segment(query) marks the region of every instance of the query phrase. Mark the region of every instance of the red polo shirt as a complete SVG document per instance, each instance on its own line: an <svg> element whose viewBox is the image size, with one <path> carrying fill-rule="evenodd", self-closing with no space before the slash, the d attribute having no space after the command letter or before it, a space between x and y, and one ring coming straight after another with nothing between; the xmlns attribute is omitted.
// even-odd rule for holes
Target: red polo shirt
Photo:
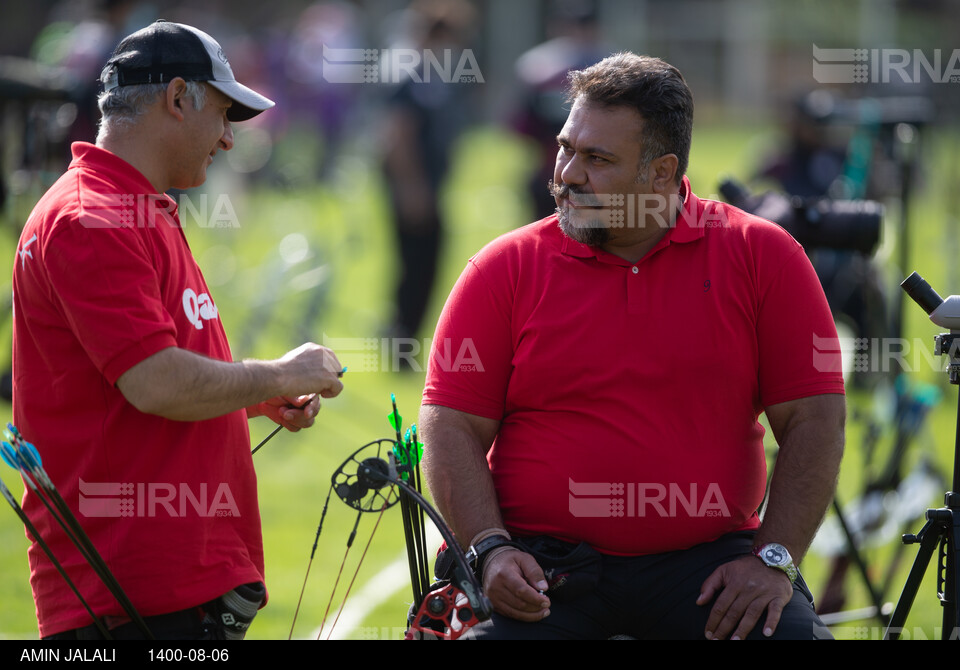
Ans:
<svg viewBox="0 0 960 670"><path fill-rule="evenodd" d="M675 227L637 264L564 237L553 216L500 237L471 259L446 302L434 339L423 400L502 422L488 458L505 522L511 533L542 534L588 543L609 554L639 555L685 548L735 530L758 527L756 511L765 493L766 471L760 413L767 406L812 395L845 391L836 347L819 341L836 342L836 331L821 286L801 247L782 228L721 203L696 198L684 179L685 204Z"/></svg>
<svg viewBox="0 0 960 670"><path fill-rule="evenodd" d="M132 366L166 347L177 346L218 360L233 360L217 309L190 252L173 201L156 193L147 179L126 162L95 146L78 142L70 168L39 202L22 232L13 275L14 313L13 352L14 420L24 437L38 448L49 475L141 615L149 616L181 610L207 602L240 584L263 580L263 556L255 473L252 464L246 414L241 411L206 421L179 422L141 413L126 401L114 382ZM92 623L89 616L36 544L28 551L41 637ZM37 499L28 489L22 505L97 615L125 614Z"/></svg>

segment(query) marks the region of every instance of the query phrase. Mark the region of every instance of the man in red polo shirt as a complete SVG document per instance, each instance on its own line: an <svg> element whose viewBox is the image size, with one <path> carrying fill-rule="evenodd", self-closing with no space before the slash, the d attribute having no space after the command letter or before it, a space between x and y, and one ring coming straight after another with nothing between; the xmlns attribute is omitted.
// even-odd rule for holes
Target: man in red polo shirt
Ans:
<svg viewBox="0 0 960 670"><path fill-rule="evenodd" d="M420 420L428 482L444 516L474 555L497 614L473 631L482 638L611 637L672 638L827 637L796 569L832 497L843 447L844 390L839 361L827 352L836 332L820 285L801 247L779 227L724 204L699 199L685 177L692 129L693 98L678 70L657 59L622 53L572 75L571 111L560 136L553 184L558 214L498 238L471 259L448 299L435 334ZM765 413L781 448L763 520L756 514L765 493L766 470L760 414ZM450 355L467 350L470 364Z"/></svg>
<svg viewBox="0 0 960 670"><path fill-rule="evenodd" d="M37 446L47 471L150 632L139 629L46 512L36 494L27 489L22 506L90 608L80 602L36 543L28 551L41 638L67 640L141 637L215 639L221 635L242 636L249 619L266 598L261 531L247 417L264 414L293 431L313 425L320 399L341 392L340 365L332 351L309 342L275 361L233 361L215 302L192 256L168 191L199 186L216 155L233 147L231 122L247 120L274 104L236 81L219 45L205 33L181 24L158 22L123 39L103 71L102 121L96 145L76 143L70 167L37 205L22 233L14 268L13 417L22 435ZM219 624L240 624L226 632Z"/></svg>

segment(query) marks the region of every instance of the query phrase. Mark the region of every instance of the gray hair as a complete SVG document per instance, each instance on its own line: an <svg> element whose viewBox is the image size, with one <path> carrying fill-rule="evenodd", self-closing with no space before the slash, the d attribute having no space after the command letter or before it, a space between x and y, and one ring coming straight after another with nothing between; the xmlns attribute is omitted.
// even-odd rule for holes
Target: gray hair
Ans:
<svg viewBox="0 0 960 670"><path fill-rule="evenodd" d="M123 85L101 93L98 99L98 104L101 114L101 118L97 140L101 139L112 129L133 124L139 116L165 92L168 84ZM194 108L198 110L204 107L206 100L206 87L204 82L186 81L186 96L191 98Z"/></svg>

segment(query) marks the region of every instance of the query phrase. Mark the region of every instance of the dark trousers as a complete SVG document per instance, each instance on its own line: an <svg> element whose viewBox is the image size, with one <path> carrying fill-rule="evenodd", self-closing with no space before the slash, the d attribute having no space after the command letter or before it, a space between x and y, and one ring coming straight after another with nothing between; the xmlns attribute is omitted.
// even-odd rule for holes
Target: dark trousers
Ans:
<svg viewBox="0 0 960 670"><path fill-rule="evenodd" d="M404 217L396 193L392 191L391 196L393 204L400 277L394 297L396 310L393 337L415 338L419 333L428 309L435 281L443 239L443 230L437 203L430 203L429 211L423 220Z"/></svg>
<svg viewBox="0 0 960 670"><path fill-rule="evenodd" d="M720 565L752 552L753 533L734 533L687 550L637 557L601 556L601 573L597 585L588 593L569 599L551 600L550 615L538 623L525 623L496 614L489 621L476 625L462 639L605 639L621 636L643 639L705 639L705 629L712 602L701 606L696 604L703 582ZM784 610L774 635L768 638L762 635L765 613L747 639L832 639L828 629L815 614L812 597L801 576L794 586L794 595Z"/></svg>
<svg viewBox="0 0 960 670"><path fill-rule="evenodd" d="M202 623L203 615L198 607L178 612L143 618L155 639L163 640L211 640L209 626ZM89 626L52 635L43 639L52 641L93 641L106 639L95 624ZM126 623L110 630L112 640L143 640L147 638L135 623Z"/></svg>

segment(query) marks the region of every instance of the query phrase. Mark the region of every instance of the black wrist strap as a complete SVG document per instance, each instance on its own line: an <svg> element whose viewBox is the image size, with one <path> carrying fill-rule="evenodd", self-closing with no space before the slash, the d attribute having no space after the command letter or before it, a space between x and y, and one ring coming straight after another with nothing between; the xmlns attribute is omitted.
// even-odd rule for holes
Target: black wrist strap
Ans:
<svg viewBox="0 0 960 670"><path fill-rule="evenodd" d="M506 536L500 535L492 535L471 546L468 550L466 556L469 562L473 565L475 573L481 577L483 573L483 569L486 559L493 550L499 547L508 546L521 550L524 550L521 546Z"/></svg>

